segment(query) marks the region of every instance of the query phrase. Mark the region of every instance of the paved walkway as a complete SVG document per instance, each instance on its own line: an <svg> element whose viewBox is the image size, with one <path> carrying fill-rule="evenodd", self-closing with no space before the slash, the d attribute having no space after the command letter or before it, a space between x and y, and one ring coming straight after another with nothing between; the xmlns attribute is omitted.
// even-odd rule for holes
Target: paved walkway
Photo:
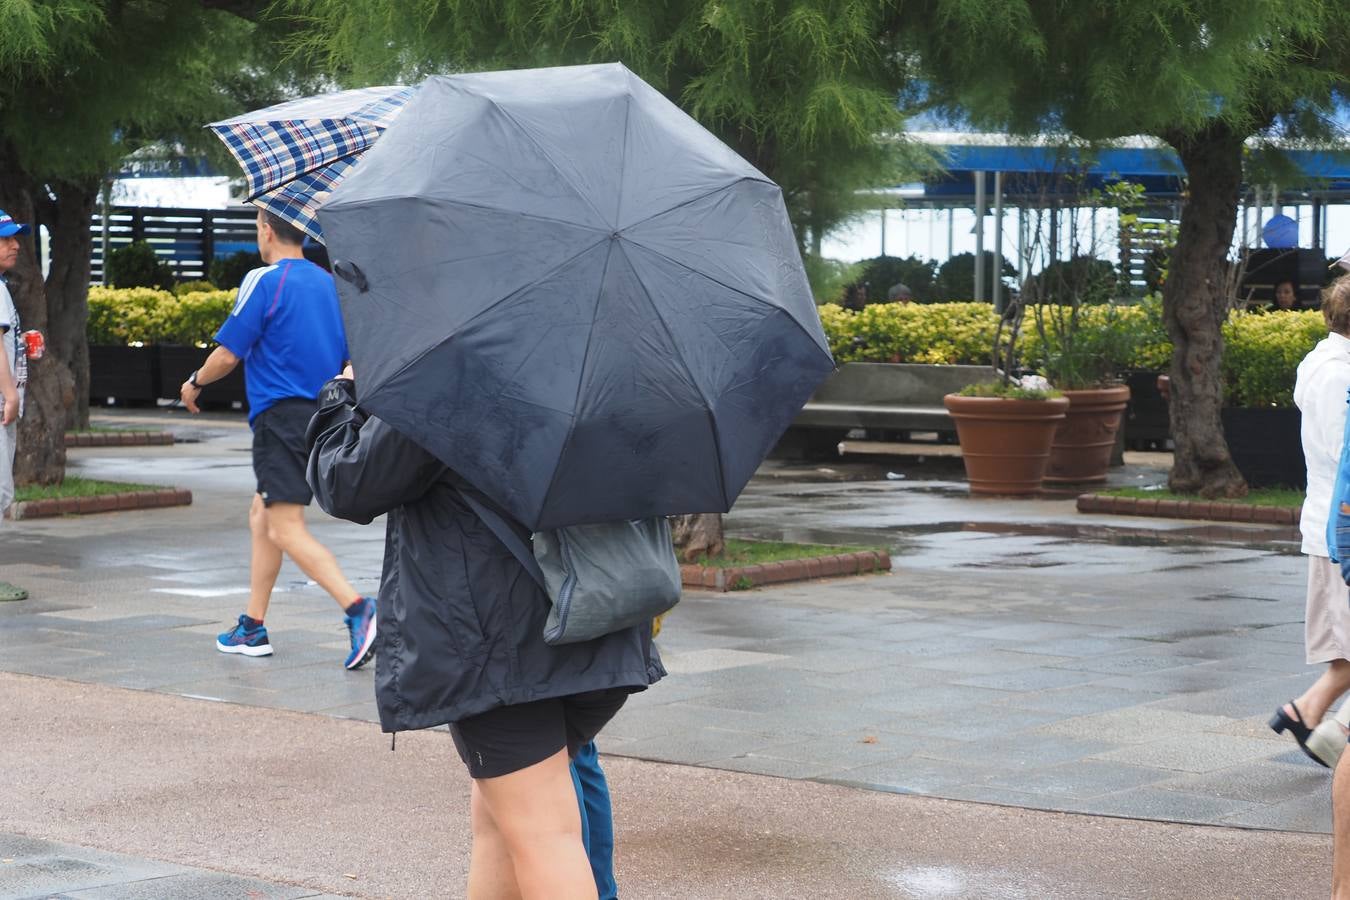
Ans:
<svg viewBox="0 0 1350 900"><path fill-rule="evenodd" d="M615 776L628 779L619 814L644 790L655 809L687 802L693 831L621 821L623 866L634 875L632 896L793 896L800 852L841 875L814 880L814 896L1278 896L1325 891L1330 776L1263 726L1270 712L1314 676L1302 662L1302 560L1288 529L1080 516L1067 500L971 500L960 483L923 478L937 467L889 460L806 469L766 468L726 521L734 534L887 545L894 556L893 574L720 595L692 592L670 618L660 643L672 677L631 702L600 740ZM117 737L176 753L184 740L180 718L244 715L257 737L245 753L266 757L309 745L262 737L303 731L352 737L351 759L388 759L386 740L372 727L371 674L342 672L343 634L335 605L288 564L268 623L278 655L251 661L214 653L211 637L238 614L247 590L245 512L251 487L246 430L234 416L202 420L150 413L200 440L172 447L81 450L71 455L79 474L192 488L194 507L8 524L0 548L0 572L32 590L33 600L0 607L0 671L53 678L0 681L0 693L20 696L26 734L68 735L79 727L42 722L41 705L22 701L48 687L64 709L77 699L141 711L164 703L163 716ZM292 868L265 865L208 847L171 810L203 805L176 793L156 811L152 840L137 843L116 829L129 812L104 796L106 829L88 824L88 806L13 820L22 834L367 896L420 896L391 869L375 892ZM804 816L803 829L747 833L709 877L731 880L694 885L673 844L723 843L711 827L745 828L772 794L787 808L862 804L878 816L855 831ZM310 520L359 588L375 589L383 532L314 516ZM924 810L953 828L1016 819L1031 842L959 843L914 870L935 825L908 827ZM1124 847L1151 840L1193 850L1184 881L1165 887L1166 865L1125 875ZM116 780L89 785L46 761L33 765L18 799L115 789ZM1201 830L1025 811L1038 810L1284 831ZM1102 830L1120 829L1121 849L1089 859L1073 848ZM220 753L182 761L199 779L231 779ZM1060 828L1069 860L1049 861L1029 835ZM434 746L452 781L460 777L443 732L409 736ZM683 887L673 892L646 861L669 861ZM324 802L309 811L327 834L341 814ZM1159 473L1135 465L1113 479L1155 480ZM1006 889L990 887L996 855L1005 862ZM388 777L415 780L426 768L399 764ZM897 793L1003 805L1014 809L898 797ZM763 856L763 882L735 864ZM0 743L0 766L25 755ZM425 857L394 853L403 869ZM268 785L294 794L280 777Z"/></svg>

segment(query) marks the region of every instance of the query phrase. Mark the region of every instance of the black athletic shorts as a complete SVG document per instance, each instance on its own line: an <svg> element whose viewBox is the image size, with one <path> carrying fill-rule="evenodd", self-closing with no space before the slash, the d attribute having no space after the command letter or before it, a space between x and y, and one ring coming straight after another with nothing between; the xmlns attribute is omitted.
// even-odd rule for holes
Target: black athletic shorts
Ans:
<svg viewBox="0 0 1350 900"><path fill-rule="evenodd" d="M501 707L452 723L450 729L455 744L471 776L476 779L498 777L518 771L540 762L566 747L569 757L574 757L579 748L592 741L604 726L622 707L631 692L625 688L615 688Z"/></svg>
<svg viewBox="0 0 1350 900"><path fill-rule="evenodd" d="M306 479L308 452L306 440L306 430L317 408L317 401L300 398L290 398L279 401L258 415L253 424L252 458L258 492L266 506L279 502L309 505L313 495Z"/></svg>

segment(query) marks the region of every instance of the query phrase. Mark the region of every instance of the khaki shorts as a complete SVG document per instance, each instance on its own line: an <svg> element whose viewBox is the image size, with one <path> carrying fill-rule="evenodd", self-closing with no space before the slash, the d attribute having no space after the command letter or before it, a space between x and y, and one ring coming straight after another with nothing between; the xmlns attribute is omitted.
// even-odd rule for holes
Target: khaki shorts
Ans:
<svg viewBox="0 0 1350 900"><path fill-rule="evenodd" d="M1338 659L1350 659L1350 589L1343 580L1339 565L1326 557L1310 555L1308 559L1308 574L1305 625L1306 660L1308 664L1326 663Z"/></svg>

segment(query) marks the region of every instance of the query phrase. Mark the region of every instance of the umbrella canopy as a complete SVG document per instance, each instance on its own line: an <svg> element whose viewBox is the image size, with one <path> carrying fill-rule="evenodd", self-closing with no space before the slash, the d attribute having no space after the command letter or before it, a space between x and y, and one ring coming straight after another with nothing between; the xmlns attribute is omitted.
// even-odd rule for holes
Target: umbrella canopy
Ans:
<svg viewBox="0 0 1350 900"><path fill-rule="evenodd" d="M283 103L208 125L240 163L247 180L247 200L289 222L321 242L323 235L314 217L315 210L393 120L416 89L412 87L384 86L331 93Z"/></svg>
<svg viewBox="0 0 1350 900"><path fill-rule="evenodd" d="M833 366L779 188L621 64L436 77L424 83L395 122L318 212L335 265L361 404L428 449L533 529L679 513L726 511L799 409Z"/></svg>

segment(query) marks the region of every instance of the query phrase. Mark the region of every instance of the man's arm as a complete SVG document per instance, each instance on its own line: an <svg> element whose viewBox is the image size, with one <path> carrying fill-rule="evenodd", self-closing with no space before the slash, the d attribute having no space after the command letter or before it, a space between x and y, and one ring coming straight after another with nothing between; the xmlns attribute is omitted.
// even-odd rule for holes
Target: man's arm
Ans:
<svg viewBox="0 0 1350 900"><path fill-rule="evenodd" d="M196 401L200 396L203 387L225 377L240 363L240 358L223 345L218 345L208 356L203 365L184 382L180 389L180 397L186 408L194 414L200 411ZM195 378L196 384L192 384Z"/></svg>
<svg viewBox="0 0 1350 900"><path fill-rule="evenodd" d="M16 420L19 414L19 397L16 383L10 368L6 351L0 346L0 406L2 410L0 414L0 426L7 426ZM0 333L0 340L7 333L8 329L2 329Z"/></svg>

